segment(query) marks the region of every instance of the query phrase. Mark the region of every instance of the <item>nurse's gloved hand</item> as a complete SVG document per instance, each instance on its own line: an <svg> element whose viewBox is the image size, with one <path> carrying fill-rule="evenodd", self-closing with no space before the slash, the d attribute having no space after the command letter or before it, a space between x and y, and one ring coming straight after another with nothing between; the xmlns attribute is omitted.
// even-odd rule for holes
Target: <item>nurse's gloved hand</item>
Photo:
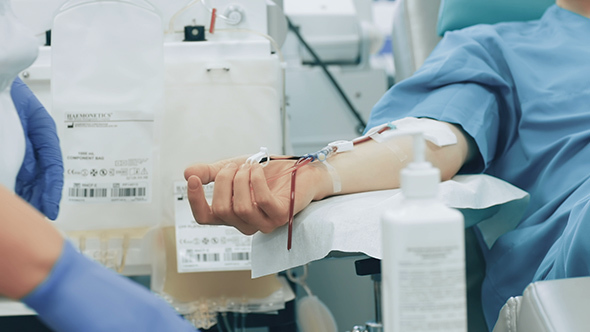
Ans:
<svg viewBox="0 0 590 332"><path fill-rule="evenodd" d="M84 257L68 241L64 241L63 251L44 282L21 300L37 312L40 319L57 332L102 332L133 331L152 332L194 332L198 330L178 315L166 302L143 287Z"/></svg>
<svg viewBox="0 0 590 332"><path fill-rule="evenodd" d="M11 89L11 96L22 123L26 141L26 150L24 160L16 180L15 192L27 201L50 219L55 219L58 214L64 180L63 179L63 164L61 151L54 121L43 106L28 87L18 78L13 83Z"/></svg>

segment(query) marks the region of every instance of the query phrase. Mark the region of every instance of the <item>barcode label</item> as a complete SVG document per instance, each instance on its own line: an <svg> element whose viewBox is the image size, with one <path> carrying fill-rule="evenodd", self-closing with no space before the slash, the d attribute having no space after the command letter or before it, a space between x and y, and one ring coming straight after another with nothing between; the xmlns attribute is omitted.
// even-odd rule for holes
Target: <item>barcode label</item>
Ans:
<svg viewBox="0 0 590 332"><path fill-rule="evenodd" d="M111 191L111 196L114 197L141 197L146 196L146 188L144 187L139 187L137 188L113 188Z"/></svg>
<svg viewBox="0 0 590 332"><path fill-rule="evenodd" d="M227 261L247 261L250 259L249 254L248 252L239 252L237 253L225 253L224 256L224 260Z"/></svg>
<svg viewBox="0 0 590 332"><path fill-rule="evenodd" d="M82 197L86 198L97 197L107 197L108 192L106 188L69 188L69 196L72 197Z"/></svg>
<svg viewBox="0 0 590 332"><path fill-rule="evenodd" d="M189 248L186 252L186 253L182 259L184 264L185 263L206 262L218 262L222 259L219 253L196 253L192 252Z"/></svg>
<svg viewBox="0 0 590 332"><path fill-rule="evenodd" d="M251 245L252 237L243 234L233 227L225 226L199 225L195 220L186 197L186 181L175 181L174 186L174 200L177 272L184 273L219 271L242 271L251 269ZM206 193L211 194L213 187L212 183L203 187Z"/></svg>
<svg viewBox="0 0 590 332"><path fill-rule="evenodd" d="M187 249L182 257L182 263L205 263L210 262L233 261L248 261L250 258L249 253L245 252L231 253L223 253L223 260L221 253L196 253L191 249Z"/></svg>
<svg viewBox="0 0 590 332"><path fill-rule="evenodd" d="M97 203L120 202L146 202L149 198L149 184L140 182L138 183L81 183L75 182L73 183L66 183L65 187L64 196L68 198L68 202L77 203Z"/></svg>

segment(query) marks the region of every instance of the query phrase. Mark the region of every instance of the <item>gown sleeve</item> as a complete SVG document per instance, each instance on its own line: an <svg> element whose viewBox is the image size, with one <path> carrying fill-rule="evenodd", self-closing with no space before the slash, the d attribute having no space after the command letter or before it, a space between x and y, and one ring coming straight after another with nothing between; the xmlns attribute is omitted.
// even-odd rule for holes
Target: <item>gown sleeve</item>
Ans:
<svg viewBox="0 0 590 332"><path fill-rule="evenodd" d="M509 67L504 60L504 54L507 50L502 40L493 30L483 26L475 27L447 33L420 69L413 76L394 85L373 108L367 128L408 116L417 117L426 117L459 125L474 139L478 148L479 157L461 169L460 173L470 173L483 172L498 153L505 149L507 142L502 134L508 131L516 131L518 109L515 101L514 86Z"/></svg>

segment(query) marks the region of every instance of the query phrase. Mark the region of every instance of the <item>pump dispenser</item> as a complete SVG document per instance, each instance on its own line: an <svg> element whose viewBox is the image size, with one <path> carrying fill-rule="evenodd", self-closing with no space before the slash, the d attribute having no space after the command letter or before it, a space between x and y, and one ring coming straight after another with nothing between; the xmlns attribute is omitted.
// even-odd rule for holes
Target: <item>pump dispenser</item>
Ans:
<svg viewBox="0 0 590 332"><path fill-rule="evenodd" d="M402 202L384 213L382 217L382 280L383 320L385 332L443 331L467 332L466 307L464 225L463 215L458 211L447 207L437 199L438 185L440 181L440 171L425 160L425 142L422 133L408 133L413 136L414 160L402 170L400 179L403 198Z"/></svg>
<svg viewBox="0 0 590 332"><path fill-rule="evenodd" d="M436 198L438 187L440 180L440 171L425 160L425 141L421 133L413 133L413 150L414 160L405 168L401 172L401 179L400 179L402 194L407 198Z"/></svg>

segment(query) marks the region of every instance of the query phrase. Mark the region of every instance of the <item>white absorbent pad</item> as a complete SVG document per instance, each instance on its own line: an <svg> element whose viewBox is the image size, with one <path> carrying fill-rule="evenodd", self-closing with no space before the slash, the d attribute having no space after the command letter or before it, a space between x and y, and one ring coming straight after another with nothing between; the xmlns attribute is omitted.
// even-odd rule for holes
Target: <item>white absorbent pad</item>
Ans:
<svg viewBox="0 0 590 332"><path fill-rule="evenodd" d="M258 233L254 235L252 243L252 277L254 278L282 271L324 258L332 252L362 253L375 258L381 259L381 226L380 217L385 210L400 203L402 196L399 189L336 196L312 203L295 217L293 225L292 249L287 251L287 229L286 225L269 234ZM486 244L490 247L499 236L512 229L518 224L529 201L528 193L500 179L486 175L459 175L448 181L442 182L439 186L439 197L447 205L461 210L464 214L466 227L477 225L480 229Z"/></svg>

